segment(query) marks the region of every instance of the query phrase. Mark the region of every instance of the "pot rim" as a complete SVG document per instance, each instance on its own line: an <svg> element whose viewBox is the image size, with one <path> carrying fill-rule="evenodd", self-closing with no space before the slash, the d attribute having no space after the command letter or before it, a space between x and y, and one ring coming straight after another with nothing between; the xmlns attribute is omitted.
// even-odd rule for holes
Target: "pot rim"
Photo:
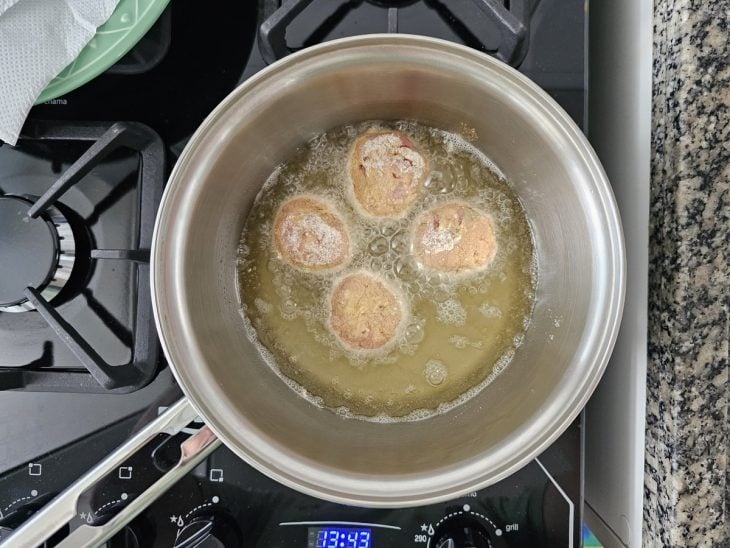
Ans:
<svg viewBox="0 0 730 548"><path fill-rule="evenodd" d="M423 505L447 500L488 486L510 475L537 457L562 434L582 410L598 383L608 362L620 325L625 293L625 255L621 225L610 184L596 155L586 138L569 116L536 84L509 66L469 47L439 39L413 35L372 34L334 40L308 48L284 58L258 72L236 88L208 115L187 144L172 172L165 188L156 220L152 244L151 288L154 316L162 348L174 377L198 413L227 446L246 462L272 479L306 494L343 504L382 508ZM174 213L169 206L196 148L209 134L211 129L239 99L265 81L287 71L289 67L326 54L340 52L347 48L399 45L432 48L436 53L455 54L495 72L521 92L540 105L569 140L589 171L608 227L607 242L613 252L606 277L610 293L606 301L605 319L597 336L592 364L570 404L556 415L547 432L528 440L520 456L486 477L479 471L479 462L466 462L456 470L444 471L440 489L423 489L423 481L377 479L383 487L377 494L371 490L339 489L324 486L306 479L306 474L284 470L265 456L237 444L232 434L217 426L215 402L203 401L195 397L196 391L176 368L171 349L169 322L160 306L164 291L160 285L164 277L161 266L161 241L166 235L163 231ZM347 482L350 487L366 482L368 478ZM302 470L312 466L302 463Z"/></svg>

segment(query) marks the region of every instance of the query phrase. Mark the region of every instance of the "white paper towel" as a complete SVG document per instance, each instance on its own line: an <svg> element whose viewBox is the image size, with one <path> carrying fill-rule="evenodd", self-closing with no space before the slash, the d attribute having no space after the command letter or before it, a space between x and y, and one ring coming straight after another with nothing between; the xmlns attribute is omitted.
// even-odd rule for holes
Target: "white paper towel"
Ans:
<svg viewBox="0 0 730 548"><path fill-rule="evenodd" d="M0 15L2 15L9 8L19 1L20 0L0 0Z"/></svg>
<svg viewBox="0 0 730 548"><path fill-rule="evenodd" d="M0 139L12 145L16 144L18 136L29 111L37 98L50 81L78 56L80 52L96 33L96 29L110 17L119 0L0 0L0 23Z"/></svg>

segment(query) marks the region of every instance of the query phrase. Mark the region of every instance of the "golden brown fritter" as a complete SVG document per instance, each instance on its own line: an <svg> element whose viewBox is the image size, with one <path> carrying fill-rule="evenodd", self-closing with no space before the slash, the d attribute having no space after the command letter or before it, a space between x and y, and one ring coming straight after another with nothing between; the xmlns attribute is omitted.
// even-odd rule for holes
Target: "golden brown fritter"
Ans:
<svg viewBox="0 0 730 548"><path fill-rule="evenodd" d="M428 162L405 134L395 131L367 132L356 139L350 152L348 167L354 199L364 214L375 217L399 217L405 214L417 198L428 173Z"/></svg>
<svg viewBox="0 0 730 548"><path fill-rule="evenodd" d="M323 271L335 269L344 265L350 258L350 240L347 228L344 222L326 202L312 196L297 196L286 201L279 210L274 220L274 245L280 257L297 268L308 271Z"/></svg>
<svg viewBox="0 0 730 548"><path fill-rule="evenodd" d="M416 219L412 237L411 248L417 263L426 268L440 272L451 273L462 273L483 269L491 263L497 253L497 243L492 221L489 215L462 202L451 202L426 210Z"/></svg>
<svg viewBox="0 0 730 548"><path fill-rule="evenodd" d="M405 307L396 289L382 279L370 273L360 271L346 276L336 283L330 296L330 310L329 325L344 347L353 350L377 350L385 347L396 338L406 317Z"/></svg>

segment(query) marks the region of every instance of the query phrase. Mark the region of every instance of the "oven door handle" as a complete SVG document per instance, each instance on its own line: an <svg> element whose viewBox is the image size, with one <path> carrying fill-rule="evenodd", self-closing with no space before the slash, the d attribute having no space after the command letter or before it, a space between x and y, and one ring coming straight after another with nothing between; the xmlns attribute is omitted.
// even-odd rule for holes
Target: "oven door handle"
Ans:
<svg viewBox="0 0 730 548"><path fill-rule="evenodd" d="M2 548L24 548L41 545L59 529L78 516L78 503L81 496L98 482L116 470L139 450L160 434L175 435L197 418L197 414L187 398L182 398L152 422L137 433L86 474L52 500L28 520L5 541ZM97 546L112 537L175 483L202 461L222 443L207 425L180 444L181 454L177 463L137 496L132 499L115 515L107 522L97 525L82 523L56 546L67 548L77 548L81 546Z"/></svg>

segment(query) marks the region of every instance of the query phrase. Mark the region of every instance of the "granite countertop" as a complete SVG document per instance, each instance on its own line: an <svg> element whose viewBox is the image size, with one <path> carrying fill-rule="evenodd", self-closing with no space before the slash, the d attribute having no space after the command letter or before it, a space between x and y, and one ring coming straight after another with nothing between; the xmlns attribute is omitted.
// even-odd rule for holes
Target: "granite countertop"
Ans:
<svg viewBox="0 0 730 548"><path fill-rule="evenodd" d="M728 256L730 225L730 138L727 119L730 102L730 73L728 45L729 0L656 0L654 6L654 50L651 207L650 218L649 327L644 522L644 546L730 546L727 521L728 391Z"/></svg>

